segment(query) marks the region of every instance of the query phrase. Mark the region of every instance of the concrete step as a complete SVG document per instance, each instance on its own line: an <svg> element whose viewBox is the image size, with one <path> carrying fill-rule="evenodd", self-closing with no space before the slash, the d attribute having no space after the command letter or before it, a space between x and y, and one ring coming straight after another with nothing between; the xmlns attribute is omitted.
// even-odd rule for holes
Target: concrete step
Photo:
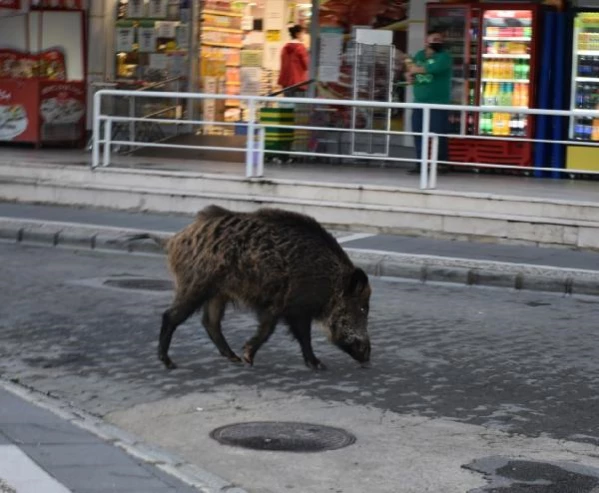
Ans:
<svg viewBox="0 0 599 493"><path fill-rule="evenodd" d="M426 211L445 211L449 213L484 214L526 218L530 217L543 218L550 221L557 219L569 221L599 221L599 202L576 202L495 194L445 191L440 190L422 191L416 189L386 186L376 186L262 179L248 180L244 177L202 173L115 168L103 168L93 171L86 167L69 165L62 166L30 163L0 163L0 176L34 178L42 181L51 180L62 183L87 184L103 187L121 186L153 188L186 192L248 196L261 200L265 197L288 200L307 200L346 203L358 205L373 205L415 209Z"/></svg>
<svg viewBox="0 0 599 493"><path fill-rule="evenodd" d="M191 173L188 179L168 173L164 180L156 180L156 173L134 172L118 170L107 171L71 170L64 168L53 173L49 170L27 177L0 174L0 198L4 200L98 207L115 209L160 212L188 213L214 203L237 210L249 211L264 206L280 207L312 215L331 228L399 234L423 235L484 241L589 248L599 248L599 221L575 219L550 218L528 214L515 215L481 211L457 211L444 208L425 208L333 200L325 193L325 199L288 197L282 197L280 193L267 194L270 185L252 181L247 189L252 193L241 193L244 189L238 185L245 180L217 177L199 178ZM226 192L222 184L230 184L233 191ZM266 193L258 196L259 189ZM215 185L211 191L209 184Z"/></svg>

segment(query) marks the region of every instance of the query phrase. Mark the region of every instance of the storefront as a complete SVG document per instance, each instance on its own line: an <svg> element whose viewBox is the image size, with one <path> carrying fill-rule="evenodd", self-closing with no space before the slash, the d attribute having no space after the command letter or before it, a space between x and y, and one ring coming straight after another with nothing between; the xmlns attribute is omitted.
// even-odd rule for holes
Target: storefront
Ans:
<svg viewBox="0 0 599 493"><path fill-rule="evenodd" d="M33 144L37 146L56 143L70 143L81 144L85 137L86 85L86 36L84 3L80 0L0 0L0 142L20 142Z"/></svg>

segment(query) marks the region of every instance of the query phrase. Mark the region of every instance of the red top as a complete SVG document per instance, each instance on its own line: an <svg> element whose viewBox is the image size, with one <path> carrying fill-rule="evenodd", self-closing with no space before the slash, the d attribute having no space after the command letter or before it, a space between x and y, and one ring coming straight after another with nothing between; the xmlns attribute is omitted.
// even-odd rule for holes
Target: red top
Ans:
<svg viewBox="0 0 599 493"><path fill-rule="evenodd" d="M282 50L281 55L281 68L278 83L283 89L308 80L309 56L306 48L301 42L293 41L286 44Z"/></svg>

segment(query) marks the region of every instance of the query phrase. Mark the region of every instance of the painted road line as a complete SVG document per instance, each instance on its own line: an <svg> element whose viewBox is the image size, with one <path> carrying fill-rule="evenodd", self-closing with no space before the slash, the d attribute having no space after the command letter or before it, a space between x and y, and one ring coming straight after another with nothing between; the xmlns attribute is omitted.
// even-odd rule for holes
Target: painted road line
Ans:
<svg viewBox="0 0 599 493"><path fill-rule="evenodd" d="M33 461L19 448L13 445L0 445L0 491L23 493L71 493L70 490L59 483L49 475Z"/></svg>
<svg viewBox="0 0 599 493"><path fill-rule="evenodd" d="M355 234L343 237L337 239L338 243L343 244L341 243L346 243L376 236L376 234L362 233L357 233Z"/></svg>

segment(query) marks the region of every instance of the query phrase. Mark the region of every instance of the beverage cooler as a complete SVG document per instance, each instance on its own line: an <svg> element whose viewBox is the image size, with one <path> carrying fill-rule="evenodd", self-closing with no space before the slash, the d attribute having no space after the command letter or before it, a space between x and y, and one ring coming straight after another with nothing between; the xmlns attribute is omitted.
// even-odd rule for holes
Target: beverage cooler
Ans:
<svg viewBox="0 0 599 493"><path fill-rule="evenodd" d="M461 76L463 85L469 89L466 97L462 92L462 103L488 107L485 112L462 115L461 134L494 137L489 139L473 139L454 137L449 143L450 160L458 162L472 162L514 165L528 167L533 165L533 144L529 142L507 141L497 137L521 138L532 138L534 129L534 117L523 114L511 114L494 110L494 107L535 107L537 62L540 39L539 34L541 9L539 5L526 3L518 4L483 3L475 5L428 4L428 28L443 27L443 19L440 13L450 11L460 11L464 28L463 43L465 56L458 55L458 51L452 43L448 43L454 57L454 75L456 79ZM446 31L446 37L453 41L454 36ZM463 75L457 70L463 66ZM461 86L455 81L454 88Z"/></svg>
<svg viewBox="0 0 599 493"><path fill-rule="evenodd" d="M580 9L573 12L572 21L573 34L572 71L570 109L580 109L595 110L599 109L599 11L584 10ZM599 171L599 147L594 147L578 145L568 145L566 153L566 168ZM599 118L590 116L588 117L571 117L569 122L568 135L570 140L582 142L599 142Z"/></svg>

